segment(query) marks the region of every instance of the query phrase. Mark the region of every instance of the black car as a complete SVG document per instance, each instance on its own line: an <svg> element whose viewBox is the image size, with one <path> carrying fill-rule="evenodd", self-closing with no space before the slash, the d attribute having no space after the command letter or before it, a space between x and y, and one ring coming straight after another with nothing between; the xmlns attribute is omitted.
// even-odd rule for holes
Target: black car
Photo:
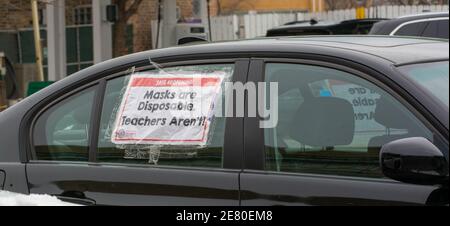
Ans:
<svg viewBox="0 0 450 226"><path fill-rule="evenodd" d="M391 20L385 21L380 22L375 24L370 32L371 35L411 36L434 38L449 39L449 12L443 13L428 13L417 15L407 16Z"/></svg>
<svg viewBox="0 0 450 226"><path fill-rule="evenodd" d="M375 23L385 20L383 19L372 18L374 19L361 19L349 20L338 22L333 22L321 21L314 19L309 20L311 21L297 21L288 23L282 26L271 29L267 31L267 37L288 36L297 36L320 35L364 35L369 33Z"/></svg>
<svg viewBox="0 0 450 226"><path fill-rule="evenodd" d="M89 205L230 205L234 206L279 205L448 205L449 101L449 45L447 41L393 37L349 36L326 36L297 38L272 38L172 48L139 53L107 61L81 71L42 90L0 114L0 188L11 192L55 195L65 201ZM188 84L188 76L201 76L201 85L207 87L218 82L216 74L235 84L276 84L278 96L266 98L270 101L278 101L277 122L273 127L261 128L260 122L267 119L264 114L254 118L250 113L256 106L250 104L251 92L235 93L235 99L245 97L246 101L237 102L246 105L245 115L227 118L218 116L209 118L210 125L205 145L194 144L195 140L183 140L170 132L157 134L171 137L173 145L153 145L142 145L140 139L130 145L115 141L131 140L135 134L129 130L115 130L117 125L137 126L163 124L156 116L161 108L149 107L158 101L170 99L174 96L170 91L156 93L151 89L138 91L148 100L138 107L147 118L128 119L124 114L123 103L136 103L130 87L138 89L144 85L167 86ZM163 75L177 80L170 83L151 80ZM192 126L196 121L175 121L176 126ZM189 109L189 101L183 102L172 110ZM184 98L192 98L194 93L183 93Z"/></svg>

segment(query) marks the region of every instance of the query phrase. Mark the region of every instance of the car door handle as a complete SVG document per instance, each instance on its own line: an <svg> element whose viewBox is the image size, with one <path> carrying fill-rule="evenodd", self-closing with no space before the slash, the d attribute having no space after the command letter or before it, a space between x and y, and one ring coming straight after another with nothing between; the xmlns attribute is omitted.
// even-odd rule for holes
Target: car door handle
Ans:
<svg viewBox="0 0 450 226"><path fill-rule="evenodd" d="M81 205L86 206L91 206L96 205L96 204L95 200L87 198L78 198L65 196L59 195L55 196L55 197L64 202Z"/></svg>

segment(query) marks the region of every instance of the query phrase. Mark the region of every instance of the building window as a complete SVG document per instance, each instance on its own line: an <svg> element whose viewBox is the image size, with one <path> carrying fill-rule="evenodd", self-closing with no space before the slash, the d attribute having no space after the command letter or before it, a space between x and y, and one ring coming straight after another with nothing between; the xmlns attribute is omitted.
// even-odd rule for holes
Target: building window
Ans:
<svg viewBox="0 0 450 226"><path fill-rule="evenodd" d="M90 6L79 6L74 9L74 22L76 25L91 24L92 24L92 7Z"/></svg>

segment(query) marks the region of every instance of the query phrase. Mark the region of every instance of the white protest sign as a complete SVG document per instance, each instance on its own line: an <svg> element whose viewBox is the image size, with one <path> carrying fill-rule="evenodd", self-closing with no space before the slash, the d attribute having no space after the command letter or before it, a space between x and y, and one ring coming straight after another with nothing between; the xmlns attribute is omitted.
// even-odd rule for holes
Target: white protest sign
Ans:
<svg viewBox="0 0 450 226"><path fill-rule="evenodd" d="M216 99L221 92L222 83L226 74L223 72L214 72L208 75L176 72L176 74L136 74L131 77L126 91L123 96L122 102L118 111L111 139L112 143L120 145L129 144L160 145L205 145L207 144L211 121Z"/></svg>

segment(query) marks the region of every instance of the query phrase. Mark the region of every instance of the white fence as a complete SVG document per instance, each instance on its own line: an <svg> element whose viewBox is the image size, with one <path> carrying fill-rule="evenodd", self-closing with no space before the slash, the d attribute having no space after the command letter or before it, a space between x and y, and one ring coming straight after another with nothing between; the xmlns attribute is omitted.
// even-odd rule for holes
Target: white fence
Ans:
<svg viewBox="0 0 450 226"><path fill-rule="evenodd" d="M298 21L309 20L313 18L328 21L338 21L356 19L356 9L348 9L346 10L339 10L316 13L275 13L253 14L248 14L240 16L234 15L228 16L214 17L212 21L212 26L213 41L230 40L241 38L253 38L266 35L267 30L284 24L293 21ZM371 18L395 18L407 15L412 15L424 12L441 12L448 11L449 9L448 5L417 5L413 6L383 6L367 8L366 11L366 17ZM232 23L227 23L223 21L235 21Z"/></svg>
<svg viewBox="0 0 450 226"><path fill-rule="evenodd" d="M348 9L346 10L339 10L316 13L305 13L301 12L283 13L263 13L259 14L255 13L251 13L243 15L235 15L212 17L211 20L211 29L213 41L219 41L254 38L266 35L267 30L294 21L298 21L309 20L314 18L319 20L332 21L338 21L356 19L356 9ZM412 6L383 6L366 8L366 18L395 18L407 15L412 15L425 12L448 12L450 6L446 5L416 5ZM156 40L156 22L153 22L153 40Z"/></svg>
<svg viewBox="0 0 450 226"><path fill-rule="evenodd" d="M233 16L224 16L212 17L211 20L211 33L213 41L231 40L235 40L240 38L239 35L239 17L235 15L231 15Z"/></svg>

